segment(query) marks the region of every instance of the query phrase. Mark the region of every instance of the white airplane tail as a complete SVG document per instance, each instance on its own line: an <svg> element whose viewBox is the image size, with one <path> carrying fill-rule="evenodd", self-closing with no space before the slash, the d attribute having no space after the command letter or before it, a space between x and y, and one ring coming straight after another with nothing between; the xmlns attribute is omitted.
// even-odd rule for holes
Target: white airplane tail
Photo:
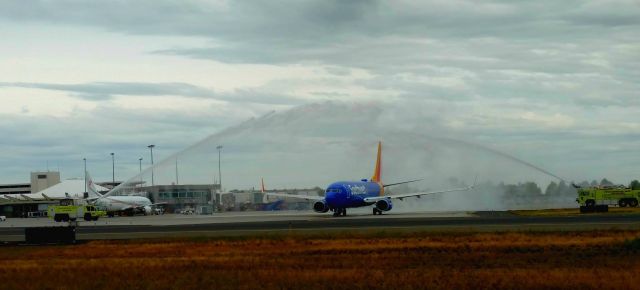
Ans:
<svg viewBox="0 0 640 290"><path fill-rule="evenodd" d="M102 197L102 194L99 193L95 187L95 185L93 182L93 181L88 172L86 172L86 184L88 196L90 198L98 198Z"/></svg>

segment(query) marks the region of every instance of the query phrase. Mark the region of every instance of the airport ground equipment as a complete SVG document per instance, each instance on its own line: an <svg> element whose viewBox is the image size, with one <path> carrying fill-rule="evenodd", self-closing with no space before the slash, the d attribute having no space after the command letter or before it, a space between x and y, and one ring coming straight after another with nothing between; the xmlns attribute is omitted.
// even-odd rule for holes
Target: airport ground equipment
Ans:
<svg viewBox="0 0 640 290"><path fill-rule="evenodd" d="M55 227L29 227L25 228L25 242L28 244L71 244L76 242L76 226L71 226L61 227L57 226Z"/></svg>
<svg viewBox="0 0 640 290"><path fill-rule="evenodd" d="M635 190L622 186L597 186L599 187L579 188L577 189L578 196L576 200L579 203L581 212L608 211L608 205L616 205L620 207L637 207L640 200L640 190Z"/></svg>
<svg viewBox="0 0 640 290"><path fill-rule="evenodd" d="M57 222L62 222L75 221L79 218L82 218L86 221L95 221L99 219L99 217L106 215L106 211L102 210L96 206L84 203L82 200L76 199L61 199L59 205L50 206L48 210L48 216Z"/></svg>

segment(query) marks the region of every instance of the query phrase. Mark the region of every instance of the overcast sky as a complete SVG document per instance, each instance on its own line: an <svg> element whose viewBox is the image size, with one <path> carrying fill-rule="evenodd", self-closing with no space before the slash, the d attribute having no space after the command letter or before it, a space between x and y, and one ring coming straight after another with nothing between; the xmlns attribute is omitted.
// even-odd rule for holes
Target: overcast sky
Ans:
<svg viewBox="0 0 640 290"><path fill-rule="evenodd" d="M161 159L223 129L274 110L281 112L302 105L325 101L371 104L388 109L397 116L389 126L407 130L419 128L433 135L475 143L521 158L567 178L578 180L607 177L621 183L640 177L640 1L626 1L207 1L203 0L93 1L8 1L0 1L0 183L27 182L29 171L61 168L63 178L82 177L82 158L87 158L89 168L97 180L111 180L111 151L116 154L116 179L123 180L136 173L140 156L149 163L148 144L156 144L156 158Z"/></svg>

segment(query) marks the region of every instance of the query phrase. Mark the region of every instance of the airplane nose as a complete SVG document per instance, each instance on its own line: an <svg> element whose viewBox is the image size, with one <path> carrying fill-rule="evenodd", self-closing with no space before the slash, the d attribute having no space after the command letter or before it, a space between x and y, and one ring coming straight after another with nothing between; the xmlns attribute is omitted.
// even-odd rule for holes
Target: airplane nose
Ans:
<svg viewBox="0 0 640 290"><path fill-rule="evenodd" d="M325 196L325 199L328 204L331 205L334 203L335 203L336 197L336 193L332 192L327 192Z"/></svg>
<svg viewBox="0 0 640 290"><path fill-rule="evenodd" d="M342 192L327 192L325 196L325 199L327 203L330 207L336 207L341 206L342 202L343 204L346 197L346 193Z"/></svg>

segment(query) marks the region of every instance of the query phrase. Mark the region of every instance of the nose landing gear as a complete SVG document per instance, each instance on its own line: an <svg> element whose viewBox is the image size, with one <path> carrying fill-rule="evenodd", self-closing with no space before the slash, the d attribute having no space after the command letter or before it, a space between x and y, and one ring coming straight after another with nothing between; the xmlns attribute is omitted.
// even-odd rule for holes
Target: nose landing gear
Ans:
<svg viewBox="0 0 640 290"><path fill-rule="evenodd" d="M335 210L334 208L333 216L336 217L341 216L339 215L346 216L346 208L336 208Z"/></svg>

